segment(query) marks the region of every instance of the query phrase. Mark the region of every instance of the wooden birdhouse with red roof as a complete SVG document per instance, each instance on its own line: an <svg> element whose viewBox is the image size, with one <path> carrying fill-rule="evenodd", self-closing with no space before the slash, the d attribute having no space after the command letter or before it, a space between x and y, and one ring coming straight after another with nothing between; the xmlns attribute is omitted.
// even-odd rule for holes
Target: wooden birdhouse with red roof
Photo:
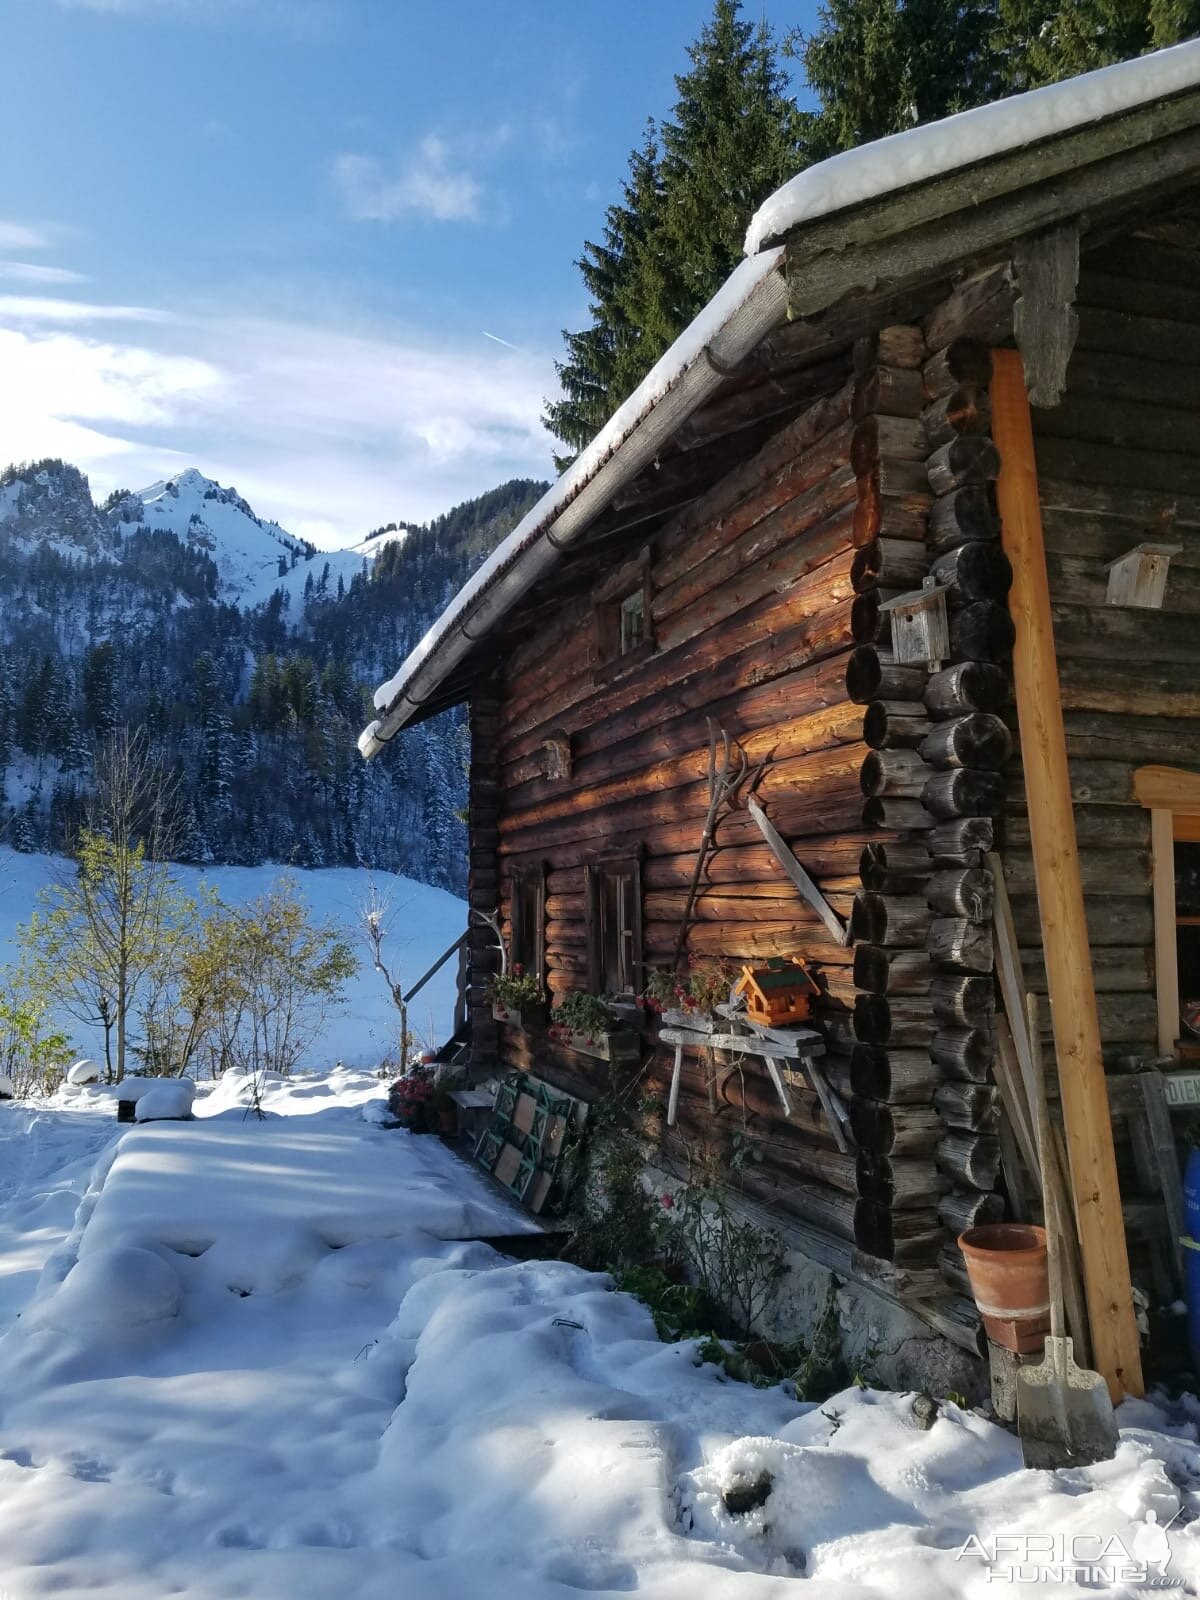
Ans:
<svg viewBox="0 0 1200 1600"><path fill-rule="evenodd" d="M809 1016L812 996L818 992L818 987L801 963L789 958L773 957L764 963L752 966L746 965L733 993L745 997L747 1019L762 1025L773 1026L806 1020Z"/></svg>

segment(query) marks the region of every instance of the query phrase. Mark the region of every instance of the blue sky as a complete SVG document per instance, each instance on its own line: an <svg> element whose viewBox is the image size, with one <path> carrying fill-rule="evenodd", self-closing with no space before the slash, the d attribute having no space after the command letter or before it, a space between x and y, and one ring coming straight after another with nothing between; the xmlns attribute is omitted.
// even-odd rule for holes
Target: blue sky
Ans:
<svg viewBox="0 0 1200 1600"><path fill-rule="evenodd" d="M515 473L550 476L550 442L539 421L563 327L579 325L586 309L573 261L585 236L595 236L647 115L669 111L685 48L709 16L710 0L456 0L2 0L6 70L0 105L0 461L61 454L89 471L95 491L140 486L189 464L238 487L261 511L326 544L345 542L394 517L424 518ZM811 22L814 0L783 0L766 12L778 29Z"/></svg>

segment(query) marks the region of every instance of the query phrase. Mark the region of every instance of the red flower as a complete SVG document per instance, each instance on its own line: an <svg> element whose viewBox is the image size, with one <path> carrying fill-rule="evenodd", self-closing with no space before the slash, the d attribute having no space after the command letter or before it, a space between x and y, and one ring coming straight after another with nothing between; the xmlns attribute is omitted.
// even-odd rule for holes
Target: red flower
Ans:
<svg viewBox="0 0 1200 1600"><path fill-rule="evenodd" d="M675 1204L674 1196L669 1192L664 1192L661 1197L661 1203L664 1209L669 1210L673 1209Z"/></svg>

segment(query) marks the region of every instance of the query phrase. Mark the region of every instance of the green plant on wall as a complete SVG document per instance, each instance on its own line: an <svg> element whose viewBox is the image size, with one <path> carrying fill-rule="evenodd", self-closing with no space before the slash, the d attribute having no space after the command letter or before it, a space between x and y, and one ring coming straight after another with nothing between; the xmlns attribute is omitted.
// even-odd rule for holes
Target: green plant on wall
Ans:
<svg viewBox="0 0 1200 1600"><path fill-rule="evenodd" d="M566 1037L579 1037L594 1045L606 1034L612 1032L617 1025L617 1018L611 1007L600 997L580 991L572 991L562 996L551 1012L550 1019L555 1034Z"/></svg>
<svg viewBox="0 0 1200 1600"><path fill-rule="evenodd" d="M784 1244L780 1234L735 1213L731 1191L714 1163L707 1161L696 1165L687 1183L675 1192L670 1225L672 1247L717 1314L719 1330L745 1340L776 1301L786 1269Z"/></svg>
<svg viewBox="0 0 1200 1600"><path fill-rule="evenodd" d="M492 1003L508 1011L518 1012L540 1004L544 999L541 985L535 974L527 972L519 963L514 963L506 972L493 974L488 981L488 996Z"/></svg>
<svg viewBox="0 0 1200 1600"><path fill-rule="evenodd" d="M662 1253L662 1204L648 1192L643 1180L644 1154L639 1141L630 1130L619 1107L611 1099L595 1103L590 1107L583 1139L571 1157L571 1189L576 1224L566 1253L584 1267L615 1272L653 1260Z"/></svg>
<svg viewBox="0 0 1200 1600"><path fill-rule="evenodd" d="M649 1009L658 1013L671 1010L711 1014L719 1003L728 1001L731 990L739 975L738 964L719 958L705 958L689 961L686 971L678 972L665 969L654 969L648 974L643 997Z"/></svg>

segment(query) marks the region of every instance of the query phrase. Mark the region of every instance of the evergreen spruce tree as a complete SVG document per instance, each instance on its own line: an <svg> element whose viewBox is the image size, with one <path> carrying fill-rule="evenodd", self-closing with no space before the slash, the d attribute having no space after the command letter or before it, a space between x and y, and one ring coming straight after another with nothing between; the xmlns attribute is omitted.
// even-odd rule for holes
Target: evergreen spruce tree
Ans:
<svg viewBox="0 0 1200 1600"><path fill-rule="evenodd" d="M654 319L647 325L664 340L655 359L717 290L742 255L746 226L762 201L805 164L804 121L794 102L769 27L742 19L740 0L716 0L713 17L689 52L690 70L676 79L678 99L671 117L662 127L664 202L661 227L652 241L657 259L647 264L637 281L644 298L633 308Z"/></svg>
<svg viewBox="0 0 1200 1600"><path fill-rule="evenodd" d="M0 794L3 793L3 773L12 756L16 742L16 727L15 668L11 654L4 650L0 655Z"/></svg>
<svg viewBox="0 0 1200 1600"><path fill-rule="evenodd" d="M25 806L15 811L9 829L9 841L13 850L22 853L30 853L37 848L36 833L37 813L32 798Z"/></svg>
<svg viewBox="0 0 1200 1600"><path fill-rule="evenodd" d="M815 160L987 101L1004 90L1003 63L997 49L997 0L827 0L820 11L820 28L812 35L791 34L785 48L802 60L808 82L820 101L820 110L810 122L809 136Z"/></svg>
<svg viewBox="0 0 1200 1600"><path fill-rule="evenodd" d="M997 41L1004 56L1007 86L1014 91L1053 82L1188 39L1200 32L1200 0L1056 0L999 0L1000 24Z"/></svg>
<svg viewBox="0 0 1200 1600"><path fill-rule="evenodd" d="M676 78L678 100L671 118L658 128L651 122L641 145L632 155L620 202L608 208L602 244L587 242L578 264L588 292L592 322L587 329L564 335L568 353L557 367L563 395L546 406L545 424L571 451L555 461L561 469L584 447L708 300L741 257L745 227L763 199L804 165L804 120L791 99L772 35L765 24L754 25L742 18L740 0L717 0L711 20L689 50L690 70Z"/></svg>
<svg viewBox="0 0 1200 1600"><path fill-rule="evenodd" d="M799 57L821 105L808 131L814 159L1013 93L1049 83L1169 45L1200 32L1200 0L825 0L815 33L790 35L785 49Z"/></svg>
<svg viewBox="0 0 1200 1600"><path fill-rule="evenodd" d="M654 360L642 343L642 331L631 314L638 297L633 284L637 273L647 271L655 256L649 241L656 231L662 202L657 132L652 119L648 124L641 145L630 154L628 175L622 184L622 200L607 209L602 243L586 242L577 264L588 293L592 323L586 330L562 333L567 347L566 360L555 364L564 395L546 405L546 427L571 448L568 454L554 458L560 471L598 432L615 406L635 387Z"/></svg>
<svg viewBox="0 0 1200 1600"><path fill-rule="evenodd" d="M115 648L109 640L90 647L85 656L82 671L83 718L85 726L92 735L99 739L110 739L119 725L118 704L118 674Z"/></svg>

